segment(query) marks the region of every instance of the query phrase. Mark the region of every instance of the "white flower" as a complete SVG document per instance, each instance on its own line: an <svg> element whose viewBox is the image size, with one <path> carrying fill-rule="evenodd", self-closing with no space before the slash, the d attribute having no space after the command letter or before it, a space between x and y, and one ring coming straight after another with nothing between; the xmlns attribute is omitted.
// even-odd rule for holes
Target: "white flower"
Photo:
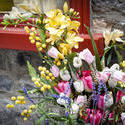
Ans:
<svg viewBox="0 0 125 125"><path fill-rule="evenodd" d="M121 118L123 122L125 119L125 112L123 112L122 114L121 112ZM124 124L123 123L123 125L124 125Z"/></svg>
<svg viewBox="0 0 125 125"><path fill-rule="evenodd" d="M77 68L81 67L82 65L82 60L78 57L74 57L73 62L74 67Z"/></svg>
<svg viewBox="0 0 125 125"><path fill-rule="evenodd" d="M84 88L84 84L83 84L82 80L78 80L73 83L74 87L77 92L83 92Z"/></svg>
<svg viewBox="0 0 125 125"><path fill-rule="evenodd" d="M125 103L125 94L123 97L122 95L121 101L124 105Z"/></svg>
<svg viewBox="0 0 125 125"><path fill-rule="evenodd" d="M106 108L110 107L113 103L113 100L112 93L109 94L104 96L104 104Z"/></svg>
<svg viewBox="0 0 125 125"><path fill-rule="evenodd" d="M94 57L90 51L88 50L90 49L84 49L83 51L79 53L79 58L85 61L89 64L90 64L94 61Z"/></svg>
<svg viewBox="0 0 125 125"><path fill-rule="evenodd" d="M67 96L63 93L61 93L59 98L57 99L57 103L64 106L68 105L68 100L64 99L63 97Z"/></svg>
<svg viewBox="0 0 125 125"><path fill-rule="evenodd" d="M110 77L110 79L108 81L109 86L113 88L116 87L117 83L117 80L113 79L115 78Z"/></svg>
<svg viewBox="0 0 125 125"><path fill-rule="evenodd" d="M71 106L70 112L72 113L70 114L77 114L79 111L79 106L77 104L73 103Z"/></svg>
<svg viewBox="0 0 125 125"><path fill-rule="evenodd" d="M62 69L61 71L60 69L60 75L61 79L65 81L69 81L71 78L71 77L68 70L66 70Z"/></svg>
<svg viewBox="0 0 125 125"><path fill-rule="evenodd" d="M112 72L113 72L120 69L120 66L117 64L113 64L110 69Z"/></svg>
<svg viewBox="0 0 125 125"><path fill-rule="evenodd" d="M78 95L77 100L76 98L75 102L80 108L84 105L87 104L87 96L86 95L82 96L84 95Z"/></svg>

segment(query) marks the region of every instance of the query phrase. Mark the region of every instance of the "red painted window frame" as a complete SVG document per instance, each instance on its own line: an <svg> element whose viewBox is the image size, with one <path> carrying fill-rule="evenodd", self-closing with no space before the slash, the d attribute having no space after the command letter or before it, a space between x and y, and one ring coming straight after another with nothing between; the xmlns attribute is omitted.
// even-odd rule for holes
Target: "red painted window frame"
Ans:
<svg viewBox="0 0 125 125"><path fill-rule="evenodd" d="M28 38L28 34L24 31L23 26L20 25L17 27L16 28L12 26L7 27L7 28L4 32L3 30L3 26L0 24L0 48L11 49L21 50L30 51L37 51L35 47L35 46L30 43ZM81 24L80 29L80 35L83 39L84 37L84 42L80 43L80 48L77 50L75 51L81 51L86 48L88 48L93 52L91 41L91 40L88 34L87 35L87 31L83 25L84 24L86 24L89 28L90 26L90 0L70 0L69 3L70 3L70 7L73 8L80 13L80 19L77 20L79 20ZM102 34L94 34L94 39L96 43L100 56L103 54L104 44ZM3 14L0 14L0 23L3 20ZM31 21L30 19L29 21Z"/></svg>

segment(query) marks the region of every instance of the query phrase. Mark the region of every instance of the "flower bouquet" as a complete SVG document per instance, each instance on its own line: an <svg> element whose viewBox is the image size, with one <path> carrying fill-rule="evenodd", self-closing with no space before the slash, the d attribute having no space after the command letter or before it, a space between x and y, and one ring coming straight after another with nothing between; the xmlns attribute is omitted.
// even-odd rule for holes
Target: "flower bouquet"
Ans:
<svg viewBox="0 0 125 125"><path fill-rule="evenodd" d="M15 15L17 19L12 19L7 18L11 15L5 15L5 19L3 23L5 27L11 24L13 25L17 25L26 21L29 17L33 19L33 23L28 23L28 26L25 26L25 30L29 35L30 42L35 45L42 60L43 65L38 67L38 70L35 70L32 65L28 61L27 63L32 82L31 84L35 84L32 90L27 90L24 85L22 90L18 91L23 95L11 98L13 104L9 104L5 107L9 108L13 108L18 105L27 105L27 100L32 104L26 109L22 110L21 116L25 121L32 119L32 115L37 114L38 118L34 123L39 125L43 123L48 125L59 124L62 122L66 125L87 124L97 125L104 124L116 124L121 122L125 125L125 95L124 97L125 89L125 68L125 61L123 61L121 56L116 48L118 47L124 49L124 41L119 37L123 36L123 32L116 30L112 32L106 31L104 34L106 46L103 57L100 58L94 41L91 33L88 27L86 27L91 38L92 44L93 44L94 56L92 54L87 48L82 51L78 53L72 52L72 48L78 49L79 46L78 43L83 41L79 34L78 30L80 23L74 19L78 18L78 13L72 9L68 9L67 3L64 3L63 10L55 9L49 11L42 14L37 6L34 6L34 8L28 7L25 4L20 6L27 10L30 16L26 16L19 14ZM112 49L113 47L119 60L118 63L111 63L111 58ZM39 94L40 98L39 100L32 98L32 94ZM62 110L63 114L60 114L59 110ZM107 59L107 53L109 54ZM115 42L117 41L122 43ZM55 111L55 107L57 107Z"/></svg>

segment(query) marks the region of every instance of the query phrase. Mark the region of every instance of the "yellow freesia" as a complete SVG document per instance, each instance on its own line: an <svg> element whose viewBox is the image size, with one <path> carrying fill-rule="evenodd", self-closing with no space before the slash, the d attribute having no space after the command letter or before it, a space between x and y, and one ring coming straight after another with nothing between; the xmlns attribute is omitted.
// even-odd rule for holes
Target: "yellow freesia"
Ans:
<svg viewBox="0 0 125 125"><path fill-rule="evenodd" d="M69 24L71 25L68 25L67 30L69 30L70 31L71 30L75 30L78 34L78 29L80 25L80 22L76 21L69 21Z"/></svg>
<svg viewBox="0 0 125 125"><path fill-rule="evenodd" d="M63 6L63 9L65 13L68 12L68 5L66 1Z"/></svg>
<svg viewBox="0 0 125 125"><path fill-rule="evenodd" d="M118 41L119 42L123 42L123 40L119 37L121 37L125 34L121 31L116 29L113 31L112 40L114 42Z"/></svg>
<svg viewBox="0 0 125 125"><path fill-rule="evenodd" d="M53 43L59 39L59 38L61 38L56 35L49 35L51 36L47 39L46 40L47 43L50 43L50 41L53 46L55 44Z"/></svg>
<svg viewBox="0 0 125 125"><path fill-rule="evenodd" d="M70 18L63 15L62 11L58 9L54 9L46 13L47 17L44 21L46 23L45 27L47 31L48 30L50 34L54 35L61 31L63 34L64 29L69 25L69 22ZM61 34L60 35L61 37Z"/></svg>
<svg viewBox="0 0 125 125"><path fill-rule="evenodd" d="M66 54L71 53L72 47L70 44L62 43L61 43L58 48L59 50L63 55L68 55Z"/></svg>
<svg viewBox="0 0 125 125"><path fill-rule="evenodd" d="M116 41L120 42L124 42L120 37L124 35L125 34L121 31L116 29L115 30L111 32L108 30L103 33L103 36L105 40L105 45L108 46L112 40L115 44Z"/></svg>
<svg viewBox="0 0 125 125"><path fill-rule="evenodd" d="M106 30L103 34L103 36L105 40L105 44L107 47L112 39L112 37L113 33L108 30Z"/></svg>
<svg viewBox="0 0 125 125"><path fill-rule="evenodd" d="M78 45L79 42L83 42L84 39L76 35L77 34L73 31L69 31L67 34L66 42L71 45L73 45L71 46L76 48L77 50L79 46Z"/></svg>

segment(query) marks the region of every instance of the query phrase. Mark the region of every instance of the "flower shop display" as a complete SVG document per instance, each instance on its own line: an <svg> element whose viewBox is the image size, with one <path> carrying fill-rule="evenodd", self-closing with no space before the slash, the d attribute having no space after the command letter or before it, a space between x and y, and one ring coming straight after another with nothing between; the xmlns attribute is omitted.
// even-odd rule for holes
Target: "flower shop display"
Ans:
<svg viewBox="0 0 125 125"><path fill-rule="evenodd" d="M41 62L46 65L40 65L36 71L30 63L31 62L27 62L28 67L32 82L31 84L34 84L34 88L32 90L28 90L24 87L19 91L21 95L16 97L14 96L11 98L12 102L5 107L9 108L13 108L19 105L27 105L27 101L32 102L28 109L24 109L21 113L21 117L24 121L32 119L32 115L39 114L39 116L35 123L36 124L41 125L44 121L44 124L54 124L58 125L61 121L66 125L71 125L90 124L94 125L109 124L125 123L125 62L119 52L118 48L124 50L124 40L120 39L123 35L123 32L119 30L109 31L104 31L105 45L104 55L100 58L97 50L96 45L93 39L92 34L87 26L85 26L87 29L92 41L94 52L94 56L87 48L80 52L81 53L72 52L72 48L78 49L79 45L79 42L83 42L83 40L79 34L79 30L80 23L74 19L80 18L78 16L79 13L73 9L69 9L66 1L63 7L63 11L58 9L53 9L44 13L40 12L40 9L35 6L32 8L28 8L25 6L21 6L25 9L29 11L29 15L34 21L26 26L24 27L26 31L29 35L30 42L36 46L38 53L42 59ZM12 25L17 25L29 19L18 13L16 15L17 19L7 18L2 22L5 26ZM63 115L53 110L53 105L64 109ZM40 100L35 99L29 94L38 94L43 96L41 96ZM112 63L112 53L116 53L117 61ZM52 105L49 108L48 104Z"/></svg>

